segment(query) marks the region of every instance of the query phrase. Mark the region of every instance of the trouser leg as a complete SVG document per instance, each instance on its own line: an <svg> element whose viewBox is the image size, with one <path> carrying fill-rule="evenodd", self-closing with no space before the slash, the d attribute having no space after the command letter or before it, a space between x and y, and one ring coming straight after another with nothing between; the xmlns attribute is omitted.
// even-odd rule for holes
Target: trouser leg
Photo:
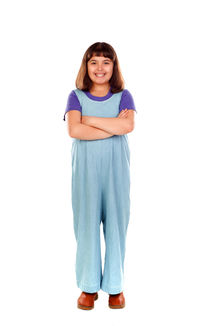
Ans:
<svg viewBox="0 0 200 326"><path fill-rule="evenodd" d="M103 193L103 229L106 247L103 276L101 286L102 290L110 294L116 294L123 291L124 281L124 266L126 243L126 237L130 214L130 183L129 166L124 162L118 161L115 165L115 167L111 166L106 175L106 181Z"/></svg>
<svg viewBox="0 0 200 326"><path fill-rule="evenodd" d="M92 293L99 291L101 282L102 274L101 252L100 237L101 207L101 189L99 185L98 175L97 172L93 166L86 167L84 161L79 160L81 165L77 165L72 175L72 202L74 222L74 230L77 244L76 259L76 275L77 285L82 291Z"/></svg>

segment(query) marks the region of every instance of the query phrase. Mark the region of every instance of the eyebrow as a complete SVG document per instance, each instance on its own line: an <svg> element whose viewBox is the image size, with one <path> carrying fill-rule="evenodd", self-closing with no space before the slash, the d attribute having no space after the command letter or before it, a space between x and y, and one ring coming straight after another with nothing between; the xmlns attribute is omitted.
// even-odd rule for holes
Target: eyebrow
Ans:
<svg viewBox="0 0 200 326"><path fill-rule="evenodd" d="M105 60L101 60L104 61L112 61L109 59L103 59ZM95 59L91 59L88 61L98 61Z"/></svg>

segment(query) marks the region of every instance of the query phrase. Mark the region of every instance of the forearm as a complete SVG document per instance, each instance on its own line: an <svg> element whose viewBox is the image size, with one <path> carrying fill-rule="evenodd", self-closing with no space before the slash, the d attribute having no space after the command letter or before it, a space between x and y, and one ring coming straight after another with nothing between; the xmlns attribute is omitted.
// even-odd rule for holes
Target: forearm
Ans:
<svg viewBox="0 0 200 326"><path fill-rule="evenodd" d="M89 126L82 123L77 123L73 128L73 129L70 134L71 137L83 140L92 140L108 138L113 136L113 134L107 132L101 129L99 129L95 127Z"/></svg>
<svg viewBox="0 0 200 326"><path fill-rule="evenodd" d="M104 118L92 116L88 117L87 115L87 118L84 123L89 126L98 128L103 130L106 132L116 135L121 135L129 133L130 131L131 126L129 126L127 119L111 118Z"/></svg>

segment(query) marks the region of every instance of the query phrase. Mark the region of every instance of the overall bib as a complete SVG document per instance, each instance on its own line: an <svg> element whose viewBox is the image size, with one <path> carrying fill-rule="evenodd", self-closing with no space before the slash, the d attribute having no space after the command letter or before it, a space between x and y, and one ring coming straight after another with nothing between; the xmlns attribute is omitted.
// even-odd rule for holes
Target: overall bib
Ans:
<svg viewBox="0 0 200 326"><path fill-rule="evenodd" d="M77 244L76 261L76 275L77 285L83 292L94 293L101 289L110 294L116 294L123 291L125 247L126 236L130 213L130 153L127 134L123 135L115 135L109 138L94 140L82 140L73 138L71 151L72 161L72 205L74 226L74 230ZM83 116L110 117L117 117L119 113L119 106L122 92L113 95L108 99L104 101L95 101L88 97L83 91L76 89L75 91L81 105ZM105 242L105 251L104 270L102 275L100 231L101 221L103 224L103 230Z"/></svg>

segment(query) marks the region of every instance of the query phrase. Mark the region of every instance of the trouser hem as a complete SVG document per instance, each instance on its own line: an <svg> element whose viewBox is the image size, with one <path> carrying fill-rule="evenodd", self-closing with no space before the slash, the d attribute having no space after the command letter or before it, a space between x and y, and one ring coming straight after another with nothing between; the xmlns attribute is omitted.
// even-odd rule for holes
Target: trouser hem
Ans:
<svg viewBox="0 0 200 326"><path fill-rule="evenodd" d="M123 290L123 288L121 287L111 287L106 285L102 285L101 288L101 290L109 294L117 294L122 292Z"/></svg>
<svg viewBox="0 0 200 326"><path fill-rule="evenodd" d="M81 283L77 282L78 289L79 287L83 292L92 293L98 292L100 289L100 285L98 283L93 285L87 285L80 282Z"/></svg>

